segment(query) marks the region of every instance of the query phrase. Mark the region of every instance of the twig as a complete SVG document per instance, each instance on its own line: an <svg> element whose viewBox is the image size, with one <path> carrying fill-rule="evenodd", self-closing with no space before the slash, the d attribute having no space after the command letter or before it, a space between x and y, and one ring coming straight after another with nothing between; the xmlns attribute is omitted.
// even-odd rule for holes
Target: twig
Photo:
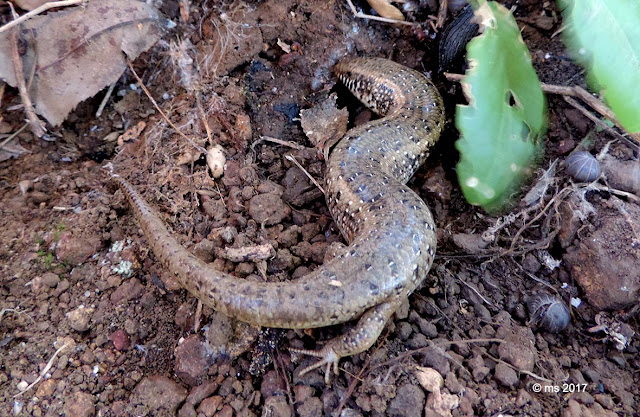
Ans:
<svg viewBox="0 0 640 417"><path fill-rule="evenodd" d="M23 72L23 64L18 49L18 36L19 31L16 29L10 33L11 55L16 82L22 102L24 106L24 110L26 114L33 132L36 137L41 138L45 133L42 123L35 113L26 85Z"/></svg>
<svg viewBox="0 0 640 417"><path fill-rule="evenodd" d="M66 343L58 349L56 351L52 356L45 367L36 379L36 380L29 385L23 390L18 393L13 397L15 398L23 394L28 391L39 382L48 372L52 366L53 362L58 354L67 347Z"/></svg>
<svg viewBox="0 0 640 417"><path fill-rule="evenodd" d="M216 251L216 256L226 259L232 262L241 262L265 260L269 259L275 256L276 253L274 248L270 243L258 245L248 246L237 248L218 248Z"/></svg>
<svg viewBox="0 0 640 417"><path fill-rule="evenodd" d="M194 319L194 333L198 333L200 326L202 315L203 304L202 301L198 300Z"/></svg>
<svg viewBox="0 0 640 417"><path fill-rule="evenodd" d="M61 0L63 1L50 2L46 3L27 13L1 27L0 28L0 33L4 32L21 23L43 12L52 8L63 7L75 5L79 4L84 3L85 0Z"/></svg>
<svg viewBox="0 0 640 417"><path fill-rule="evenodd" d="M470 284L459 278L457 278L457 279L475 293L482 301L488 305L496 307L493 303L492 303L482 295L480 293L477 289Z"/></svg>
<svg viewBox="0 0 640 417"><path fill-rule="evenodd" d="M256 145L264 141L272 142L278 144L289 147L294 149L301 150L306 149L306 147L302 145L295 143L296 142L287 141L273 137L267 136L261 136L260 139L256 140L251 146L252 149L254 149Z"/></svg>
<svg viewBox="0 0 640 417"><path fill-rule="evenodd" d="M145 93L156 109L170 126L182 137L198 150L206 154L208 151L203 147L195 143L192 139L188 137L176 127L173 123L166 115L159 106L146 87L134 69L130 60L127 59L127 63L132 73L140 86Z"/></svg>
<svg viewBox="0 0 640 417"><path fill-rule="evenodd" d="M326 196L326 193L323 187L309 174L307 170L304 169L292 155L286 155L285 158L286 159L294 163L298 168L302 170L317 188Z"/></svg>
<svg viewBox="0 0 640 417"><path fill-rule="evenodd" d="M535 379L550 383L554 381L551 380L543 377L533 373L532 372L517 368L501 359L495 357L488 353L484 353L482 354L486 356L493 360L493 361L501 363L513 369L514 371L522 373L531 377Z"/></svg>
<svg viewBox="0 0 640 417"><path fill-rule="evenodd" d="M417 23L404 21L402 20L393 19L370 15L357 11L351 0L347 0L348 5L354 16L354 17L359 18L368 19L388 23L400 24L413 26L420 25Z"/></svg>
<svg viewBox="0 0 640 417"><path fill-rule="evenodd" d="M447 15L448 4L448 0L441 0L439 9L437 17L436 25L438 28L442 28L446 19Z"/></svg>
<svg viewBox="0 0 640 417"><path fill-rule="evenodd" d="M599 127L615 136L617 138L630 144L635 147L637 145L600 120L570 96L564 96L564 100L580 112L586 117L595 123Z"/></svg>
<svg viewBox="0 0 640 417"><path fill-rule="evenodd" d="M95 117L98 118L100 117L108 101L111 96L116 84L116 82L115 82L111 84L98 109L96 112Z"/></svg>
<svg viewBox="0 0 640 417"><path fill-rule="evenodd" d="M5 139L0 144L0 149L1 149L9 142L24 130L29 124L27 121L24 125L15 132L11 134Z"/></svg>

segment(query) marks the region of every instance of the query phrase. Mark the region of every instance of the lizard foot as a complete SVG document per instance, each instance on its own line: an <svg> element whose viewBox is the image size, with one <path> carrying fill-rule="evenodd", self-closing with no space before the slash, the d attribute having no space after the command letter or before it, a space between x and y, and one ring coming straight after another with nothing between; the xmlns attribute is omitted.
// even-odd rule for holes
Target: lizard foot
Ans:
<svg viewBox="0 0 640 417"><path fill-rule="evenodd" d="M320 359L315 363L301 370L299 374L301 376L315 369L326 366L325 373L325 382L328 386L330 382L331 369L337 375L339 371L338 364L340 357L329 344L323 348L318 350L310 350L290 348L290 351L298 354L312 356Z"/></svg>

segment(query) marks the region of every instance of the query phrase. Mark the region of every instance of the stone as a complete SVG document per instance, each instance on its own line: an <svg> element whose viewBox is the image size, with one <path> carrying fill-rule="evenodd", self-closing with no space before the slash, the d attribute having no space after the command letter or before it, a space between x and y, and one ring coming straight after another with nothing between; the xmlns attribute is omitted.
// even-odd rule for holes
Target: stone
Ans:
<svg viewBox="0 0 640 417"><path fill-rule="evenodd" d="M206 375L209 367L213 362L212 352L207 348L206 343L201 336L194 334L188 336L181 344L176 347L174 352L175 360L174 370L177 375L188 383L193 384L197 379Z"/></svg>
<svg viewBox="0 0 640 417"><path fill-rule="evenodd" d="M75 392L66 398L64 406L64 412L67 417L90 417L95 415L95 398L93 395L83 392Z"/></svg>
<svg viewBox="0 0 640 417"><path fill-rule="evenodd" d="M130 345L130 341L129 337L124 330L120 329L110 334L109 338L113 343L116 350L121 351L128 349Z"/></svg>
<svg viewBox="0 0 640 417"><path fill-rule="evenodd" d="M507 365L503 363L498 363L495 368L495 377L498 382L503 386L509 388L513 388L519 383L519 379L517 374L512 368Z"/></svg>
<svg viewBox="0 0 640 417"><path fill-rule="evenodd" d="M601 207L596 207L599 214L598 219L598 228L592 232L581 237L579 244L575 247L570 247L564 257L570 268L572 278L579 284L590 304L597 310L620 310L635 304L640 296L640 276L637 272L639 262L638 251L630 249L637 246L637 236L630 227L627 219L640 219L640 205L619 203L619 208L613 212ZM620 214L623 209L627 212L627 216Z"/></svg>
<svg viewBox="0 0 640 417"><path fill-rule="evenodd" d="M396 395L389 404L387 411L389 416L394 417L421 417L425 406L425 394L421 388L412 384L404 384L398 388Z"/></svg>
<svg viewBox="0 0 640 417"><path fill-rule="evenodd" d="M150 415L159 415L163 412L165 413L169 412L175 414L179 405L184 401L187 396L187 390L167 377L158 375L154 375L143 379L134 389L129 402L133 405L140 404L145 406L153 413Z"/></svg>
<svg viewBox="0 0 640 417"><path fill-rule="evenodd" d="M265 194L259 194L253 197L249 202L249 215L259 224L269 226L281 223L283 219L287 218L291 213L291 208L285 204L280 195L272 193L267 193Z"/></svg>
<svg viewBox="0 0 640 417"><path fill-rule="evenodd" d="M112 303L116 305L132 300L137 299L141 295L144 290L144 287L137 278L133 278L126 281L122 284L111 294L110 299Z"/></svg>
<svg viewBox="0 0 640 417"><path fill-rule="evenodd" d="M317 397L310 397L300 405L297 408L298 415L301 417L312 417L319 416L323 414L323 404L321 400Z"/></svg>
<svg viewBox="0 0 640 417"><path fill-rule="evenodd" d="M55 253L58 261L70 264L74 266L82 264L100 250L102 243L99 237L94 235L82 236L77 236L71 232L67 232L62 234L56 245Z"/></svg>
<svg viewBox="0 0 640 417"><path fill-rule="evenodd" d="M66 314L69 324L71 328L78 332L85 332L90 328L89 324L93 313L95 309L93 308L88 308L82 305Z"/></svg>

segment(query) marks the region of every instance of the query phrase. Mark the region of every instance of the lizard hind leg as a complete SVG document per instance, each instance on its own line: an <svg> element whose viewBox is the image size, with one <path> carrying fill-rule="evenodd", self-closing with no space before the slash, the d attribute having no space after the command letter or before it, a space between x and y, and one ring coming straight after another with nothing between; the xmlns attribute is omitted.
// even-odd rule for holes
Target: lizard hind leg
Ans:
<svg viewBox="0 0 640 417"><path fill-rule="evenodd" d="M315 369L326 366L325 373L325 382L328 386L330 381L331 369L337 376L338 372L338 363L341 358L354 355L362 352L370 348L378 338L386 324L393 314L401 304L401 299L398 297L375 306L366 311L360 318L356 326L351 329L346 333L331 340L320 349L316 350L308 350L289 348L290 351L298 354L311 356L319 358L317 362L301 370L299 374L301 376Z"/></svg>

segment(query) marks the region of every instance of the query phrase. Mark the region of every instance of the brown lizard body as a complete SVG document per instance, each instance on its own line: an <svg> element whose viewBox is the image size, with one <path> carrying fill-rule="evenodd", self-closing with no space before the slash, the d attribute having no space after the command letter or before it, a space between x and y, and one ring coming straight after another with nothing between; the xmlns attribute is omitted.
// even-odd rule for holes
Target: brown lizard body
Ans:
<svg viewBox="0 0 640 417"><path fill-rule="evenodd" d="M343 61L336 65L335 72L355 96L383 118L350 130L334 149L327 163L326 198L332 215L349 244L339 256L302 278L287 282L260 282L247 281L213 269L181 246L170 234L156 213L124 179L114 176L115 180L130 202L155 255L177 278L181 285L206 305L229 316L254 325L281 328L310 328L328 326L360 318L358 324L345 334L330 341L319 351L300 351L318 357L319 361L302 372L326 365L327 380L333 364L335 373L340 358L364 351L374 343L395 310L426 276L435 255L436 238L434 221L425 203L405 184L426 158L430 147L437 141L444 122L444 111L441 97L431 82L420 73L388 60L376 58L357 58Z"/></svg>

